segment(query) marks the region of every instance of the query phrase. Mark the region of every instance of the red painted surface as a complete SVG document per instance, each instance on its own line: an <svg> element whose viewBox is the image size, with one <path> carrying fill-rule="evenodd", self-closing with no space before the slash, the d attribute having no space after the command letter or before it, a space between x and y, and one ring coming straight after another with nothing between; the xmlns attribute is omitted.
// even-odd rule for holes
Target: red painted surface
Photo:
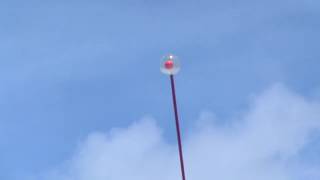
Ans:
<svg viewBox="0 0 320 180"><path fill-rule="evenodd" d="M172 69L174 66L174 62L171 60L167 60L164 65L166 69Z"/></svg>

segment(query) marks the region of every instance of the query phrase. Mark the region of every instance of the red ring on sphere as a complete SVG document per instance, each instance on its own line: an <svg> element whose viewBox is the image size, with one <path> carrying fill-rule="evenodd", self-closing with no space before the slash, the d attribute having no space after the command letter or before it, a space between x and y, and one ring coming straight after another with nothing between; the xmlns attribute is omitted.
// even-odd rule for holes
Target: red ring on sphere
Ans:
<svg viewBox="0 0 320 180"><path fill-rule="evenodd" d="M164 64L165 68L168 69L172 69L174 66L174 62L171 60L167 60Z"/></svg>

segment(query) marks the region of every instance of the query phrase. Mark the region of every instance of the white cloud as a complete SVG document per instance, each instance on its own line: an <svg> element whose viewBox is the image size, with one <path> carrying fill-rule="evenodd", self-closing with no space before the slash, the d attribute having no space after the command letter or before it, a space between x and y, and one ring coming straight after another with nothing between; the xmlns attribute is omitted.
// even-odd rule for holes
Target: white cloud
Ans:
<svg viewBox="0 0 320 180"><path fill-rule="evenodd" d="M205 180L221 179L226 180L272 180L313 179L320 179L319 167L300 161L304 156L303 150L309 146L315 134L320 134L320 104L307 99L292 92L280 85L276 85L260 95L254 97L248 111L240 117L236 117L230 123L216 124L215 117L207 114L202 116L199 127L188 133L184 132L185 137L184 142L187 179L192 180L200 179ZM153 120L148 118L137 122L125 129L115 129L107 133L93 133L81 144L73 157L62 167L58 168L42 179L51 180L121 180L125 179L136 180L167 180L180 179L180 175L176 145L167 143L163 137L160 129Z"/></svg>

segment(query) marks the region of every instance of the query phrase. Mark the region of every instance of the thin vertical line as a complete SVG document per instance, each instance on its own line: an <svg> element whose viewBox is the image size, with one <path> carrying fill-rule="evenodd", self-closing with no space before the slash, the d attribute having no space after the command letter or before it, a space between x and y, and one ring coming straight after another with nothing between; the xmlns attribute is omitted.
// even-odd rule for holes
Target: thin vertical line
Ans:
<svg viewBox="0 0 320 180"><path fill-rule="evenodd" d="M181 168L182 180L186 180L185 175L184 165L183 154L182 148L181 135L179 121L177 106L176 96L175 89L174 76L172 75L170 75L171 84L172 94L174 110L175 118L176 128L178 144L179 151L180 163Z"/></svg>

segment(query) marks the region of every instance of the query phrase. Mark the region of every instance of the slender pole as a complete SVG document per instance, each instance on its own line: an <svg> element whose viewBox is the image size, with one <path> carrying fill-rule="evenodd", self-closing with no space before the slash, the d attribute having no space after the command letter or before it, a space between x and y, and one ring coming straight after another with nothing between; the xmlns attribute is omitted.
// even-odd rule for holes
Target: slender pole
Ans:
<svg viewBox="0 0 320 180"><path fill-rule="evenodd" d="M170 75L171 84L172 94L174 110L175 118L176 128L178 144L179 150L180 164L181 168L182 180L186 180L185 175L184 164L183 155L182 146L181 137L179 121L177 106L176 97L175 89L174 76L172 75Z"/></svg>

